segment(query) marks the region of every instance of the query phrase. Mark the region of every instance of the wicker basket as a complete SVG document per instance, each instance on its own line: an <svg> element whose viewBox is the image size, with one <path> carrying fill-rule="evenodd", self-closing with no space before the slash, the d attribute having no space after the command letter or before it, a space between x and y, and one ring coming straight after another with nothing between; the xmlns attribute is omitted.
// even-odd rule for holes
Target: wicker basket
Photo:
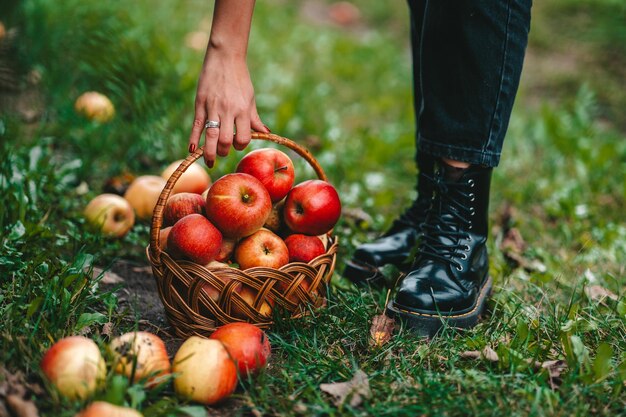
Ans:
<svg viewBox="0 0 626 417"><path fill-rule="evenodd" d="M233 322L248 322L267 329L273 322L272 314L266 314L268 305L281 309L291 318L297 318L325 304L325 290L334 270L338 245L337 238L328 232L327 252L308 263L294 262L277 269L257 267L244 270L228 267L207 268L189 261L174 259L160 249L159 234L163 220L163 212L173 186L190 165L203 155L201 147L186 158L168 180L155 207L152 220L150 242L147 253L168 320L180 337L195 335L206 336L222 325ZM319 179L326 181L327 177L318 163L309 151L289 139L272 134L253 133L252 138L274 142L293 150L311 165ZM235 290L245 287L255 296L252 306ZM219 298L215 302L202 288L207 283L219 291Z"/></svg>

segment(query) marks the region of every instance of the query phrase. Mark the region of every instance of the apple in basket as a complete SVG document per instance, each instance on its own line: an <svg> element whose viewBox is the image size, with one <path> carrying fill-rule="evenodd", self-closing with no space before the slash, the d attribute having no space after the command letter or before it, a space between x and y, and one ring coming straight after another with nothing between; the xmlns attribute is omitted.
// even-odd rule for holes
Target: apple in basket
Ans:
<svg viewBox="0 0 626 417"><path fill-rule="evenodd" d="M84 399L94 393L100 383L104 381L106 374L106 367L105 362L96 343L90 339L80 336L71 336L62 339L53 344L45 353L41 362L41 368L46 377L57 389L62 395L70 399Z"/></svg>
<svg viewBox="0 0 626 417"><path fill-rule="evenodd" d="M243 173L231 173L220 178L212 185L207 194L206 211L206 216L226 237L235 238L248 236L261 228L268 217L272 208L271 200L268 192L261 182L253 176Z"/></svg>
<svg viewBox="0 0 626 417"><path fill-rule="evenodd" d="M163 226L170 226L174 224L179 220L189 214L200 214L204 215L206 200L199 194L183 192L171 196L167 201L163 213Z"/></svg>
<svg viewBox="0 0 626 417"><path fill-rule="evenodd" d="M220 327L213 333L211 334L210 339L220 340L226 347L231 357L238 366L239 374L242 378L258 373L262 368L266 366L271 350L269 339L263 330L250 323L237 322L227 324Z"/></svg>
<svg viewBox="0 0 626 417"><path fill-rule="evenodd" d="M167 247L170 254L176 258L187 258L198 264L205 265L215 258L219 252L222 242L222 235L218 229L208 220L203 216L199 214L190 214L177 221L169 233L167 243Z"/></svg>
<svg viewBox="0 0 626 417"><path fill-rule="evenodd" d="M126 333L112 340L109 346L109 349L114 359L115 372L124 375L129 378L134 382L147 379L147 387L155 386L164 381L163 377L169 374L171 366L165 344L162 339L152 333L140 331Z"/></svg>
<svg viewBox="0 0 626 417"><path fill-rule="evenodd" d="M290 229L296 233L311 235L320 235L326 233L332 229L340 217L341 211L341 203L337 192L331 184L325 181L319 180L307 180L293 187L287 196L284 209L284 218L287 225Z"/></svg>
<svg viewBox="0 0 626 417"><path fill-rule="evenodd" d="M262 266L277 269L289 262L289 251L284 241L278 236L269 230L263 228L240 241L235 248L234 259L239 265L242 270L254 267Z"/></svg>
<svg viewBox="0 0 626 417"><path fill-rule="evenodd" d="M100 194L89 202L84 211L85 217L89 223L99 228L103 234L112 237L123 237L130 231L134 224L135 220L135 215L132 206L123 198L114 194Z"/></svg>
<svg viewBox="0 0 626 417"><path fill-rule="evenodd" d="M223 238L221 247L218 253L215 258L215 261L222 262L228 262L234 252L235 247L237 242L237 240L230 238Z"/></svg>
<svg viewBox="0 0 626 417"><path fill-rule="evenodd" d="M326 252L325 247L321 239L317 236L312 236L300 234L294 234L287 237L284 241L288 249L289 255L289 262L302 262L307 263Z"/></svg>
<svg viewBox="0 0 626 417"><path fill-rule="evenodd" d="M258 294L257 290L245 285L241 285L243 286L236 290L236 291L244 301L246 303L252 308L254 305L255 300ZM261 315L267 317L271 317L274 301L269 299L267 301L262 302L258 310ZM232 316L239 318L246 320L248 316L245 310L233 304L232 309Z"/></svg>
<svg viewBox="0 0 626 417"><path fill-rule="evenodd" d="M264 227L276 233L279 233L284 229L283 211L285 199L273 204L272 209L264 225Z"/></svg>
<svg viewBox="0 0 626 417"><path fill-rule="evenodd" d="M236 168L236 172L246 173L251 175L260 180L267 190L273 203L277 202L283 199L292 187L295 175L293 163L289 157L283 152L279 150L271 148L263 148L254 150L243 157L239 162Z"/></svg>
<svg viewBox="0 0 626 417"><path fill-rule="evenodd" d="M211 179L207 171L198 163L192 163L187 169L179 178L173 187L171 193L176 194L186 192L198 194L202 194L211 184ZM177 160L172 163L162 171L161 177L167 181L184 160Z"/></svg>
<svg viewBox="0 0 626 417"><path fill-rule="evenodd" d="M118 406L102 401L96 401L92 403L80 413L75 416L78 417L144 417L139 411L128 407Z"/></svg>
<svg viewBox="0 0 626 417"><path fill-rule="evenodd" d="M177 395L185 399L208 405L216 404L233 393L237 385L237 367L222 342L218 340L201 338L197 336L191 336L179 348L174 358L172 371L177 376L174 380L174 389Z"/></svg>

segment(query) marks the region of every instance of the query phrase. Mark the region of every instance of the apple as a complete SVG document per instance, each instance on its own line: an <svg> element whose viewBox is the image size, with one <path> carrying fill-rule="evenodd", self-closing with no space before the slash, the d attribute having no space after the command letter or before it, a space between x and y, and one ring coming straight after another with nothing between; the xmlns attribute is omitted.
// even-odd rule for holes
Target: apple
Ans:
<svg viewBox="0 0 626 417"><path fill-rule="evenodd" d="M222 244L218 253L214 260L220 262L225 262L229 260L234 251L237 241L231 238L225 238L222 240Z"/></svg>
<svg viewBox="0 0 626 417"><path fill-rule="evenodd" d="M269 339L263 330L254 325L249 323L238 322L224 325L218 328L215 332L211 334L210 339L220 340L226 347L231 357L238 366L239 373L242 378L258 373L259 370L266 366L271 350Z"/></svg>
<svg viewBox="0 0 626 417"><path fill-rule="evenodd" d="M166 203L163 214L163 226L170 226L174 224L179 220L189 214L193 214L195 213L204 215L206 202L200 194L185 192L181 192L170 197Z"/></svg>
<svg viewBox="0 0 626 417"><path fill-rule="evenodd" d="M203 265L213 260L218 253L222 244L222 235L218 229L208 220L203 216L199 214L190 214L177 221L172 228L169 234L167 244L170 253L176 257L183 257L191 260L196 263Z"/></svg>
<svg viewBox="0 0 626 417"><path fill-rule="evenodd" d="M240 268L243 270L254 267L261 266L277 269L289 262L289 252L287 247L282 239L268 229L261 229L240 241L235 249L234 258L235 262L239 264Z"/></svg>
<svg viewBox="0 0 626 417"><path fill-rule="evenodd" d="M199 194L203 193L211 184L211 178L205 169L198 163L192 163L182 175L181 175L172 189L172 194L177 194L183 192ZM161 175L163 179L168 180L184 160L178 160L173 162L167 167L163 171Z"/></svg>
<svg viewBox="0 0 626 417"><path fill-rule="evenodd" d="M150 219L157 203L160 195L166 184L166 181L161 177L150 175L136 177L125 192L124 197L131 205L133 207L138 218L143 219Z"/></svg>
<svg viewBox="0 0 626 417"><path fill-rule="evenodd" d="M264 225L264 227L276 233L278 233L282 230L284 225L283 216L283 210L285 201L284 199L272 205L272 209Z"/></svg>
<svg viewBox="0 0 626 417"><path fill-rule="evenodd" d="M172 226L161 229L159 232L159 243L162 251L167 251L168 247L167 246L167 242L169 234L172 228Z"/></svg>
<svg viewBox="0 0 626 417"><path fill-rule="evenodd" d="M141 413L134 409L126 407L118 406L102 401L96 401L92 403L80 413L75 416L78 417L144 417Z"/></svg>
<svg viewBox="0 0 626 417"><path fill-rule="evenodd" d="M135 215L132 207L126 199L114 194L101 194L90 201L84 210L84 214L88 222L101 230L103 234L113 237L123 237L130 231L134 224L135 220Z"/></svg>
<svg viewBox="0 0 626 417"><path fill-rule="evenodd" d="M250 152L243 157L239 162L236 168L236 172L246 173L251 175L258 179L266 188L273 203L281 200L287 195L293 184L295 175L293 163L289 157L283 152L279 150L271 148L262 148Z"/></svg>
<svg viewBox="0 0 626 417"><path fill-rule="evenodd" d="M302 262L307 263L326 252L324 245L319 237L300 234L293 234L286 238L284 241L288 249L289 255L289 262Z"/></svg>
<svg viewBox="0 0 626 417"><path fill-rule="evenodd" d="M240 289L236 291L241 297L250 307L254 307L254 302L257 296L258 292L254 289L248 286L244 285ZM268 299L268 301L264 301L261 305L259 309L260 314L267 317L271 317L274 301ZM247 315L245 311L241 308L234 304L233 303L232 310L232 315L239 318L243 319L247 319Z"/></svg>
<svg viewBox="0 0 626 417"><path fill-rule="evenodd" d="M99 92L89 91L91 92L86 92L79 96L75 102L75 108L76 112L86 117L87 119L103 123L110 121L115 116L115 110L113 105L109 98Z"/></svg>
<svg viewBox="0 0 626 417"><path fill-rule="evenodd" d="M47 379L53 384L62 395L70 399L84 399L94 393L107 374L105 362L96 343L89 339L81 336L71 336L62 339L53 344L44 355L40 366Z"/></svg>
<svg viewBox="0 0 626 417"><path fill-rule="evenodd" d="M204 280L200 285L203 292L216 303L218 302L221 291L219 290L209 283ZM215 261L213 261L205 266L208 270L219 268L230 268L227 264ZM228 284L233 279L226 276L220 276L219 278L224 284ZM239 292L242 285L239 281L235 286L234 291Z"/></svg>
<svg viewBox="0 0 626 417"><path fill-rule="evenodd" d="M1 21L0 24L0 43L3 40L6 35L6 30L5 26Z"/></svg>
<svg viewBox="0 0 626 417"><path fill-rule="evenodd" d="M170 363L165 344L162 339L152 333L140 331L126 333L112 340L109 346L111 352L114 359L116 373L124 375L135 382L148 378L148 386L154 386L163 381L164 377L170 373Z"/></svg>
<svg viewBox="0 0 626 417"><path fill-rule="evenodd" d="M287 225L293 232L302 234L313 235L318 235L326 233L332 229L340 217L341 211L341 203L337 192L331 184L325 181L319 180L307 180L293 187L286 199L284 211L284 218Z"/></svg>
<svg viewBox="0 0 626 417"><path fill-rule="evenodd" d="M207 196L206 209L206 216L226 237L235 238L248 236L261 228L270 214L272 206L269 193L260 181L251 175L243 173L231 173L219 178L210 188Z"/></svg>
<svg viewBox="0 0 626 417"><path fill-rule="evenodd" d="M202 338L198 336L191 336L179 348L174 358L172 372L177 375L174 381L174 389L177 395L186 400L192 400L207 405L215 404L229 396L233 393L237 385L237 367L231 358L223 343L218 340Z"/></svg>
<svg viewBox="0 0 626 417"><path fill-rule="evenodd" d="M202 194L201 195L205 201L206 201L210 187L206 189L202 192Z"/></svg>

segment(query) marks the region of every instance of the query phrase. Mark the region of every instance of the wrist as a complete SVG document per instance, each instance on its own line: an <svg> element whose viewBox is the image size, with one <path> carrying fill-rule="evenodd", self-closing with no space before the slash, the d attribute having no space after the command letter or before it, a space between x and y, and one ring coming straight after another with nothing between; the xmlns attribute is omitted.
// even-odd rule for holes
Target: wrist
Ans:
<svg viewBox="0 0 626 417"><path fill-rule="evenodd" d="M237 43L232 41L228 42L226 40L228 39L217 36L212 35L209 40L208 47L208 52L214 55L218 55L222 57L227 58L245 61L247 53L247 45L237 45Z"/></svg>

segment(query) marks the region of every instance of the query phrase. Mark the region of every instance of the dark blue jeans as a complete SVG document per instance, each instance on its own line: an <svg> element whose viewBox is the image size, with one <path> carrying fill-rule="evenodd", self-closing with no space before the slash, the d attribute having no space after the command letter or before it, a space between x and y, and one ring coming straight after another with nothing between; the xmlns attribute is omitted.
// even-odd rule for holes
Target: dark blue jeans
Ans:
<svg viewBox="0 0 626 417"><path fill-rule="evenodd" d="M421 153L493 167L498 165L503 143L520 78L530 25L530 13L532 0L408 0L411 10L415 109L417 125L417 150Z"/></svg>

